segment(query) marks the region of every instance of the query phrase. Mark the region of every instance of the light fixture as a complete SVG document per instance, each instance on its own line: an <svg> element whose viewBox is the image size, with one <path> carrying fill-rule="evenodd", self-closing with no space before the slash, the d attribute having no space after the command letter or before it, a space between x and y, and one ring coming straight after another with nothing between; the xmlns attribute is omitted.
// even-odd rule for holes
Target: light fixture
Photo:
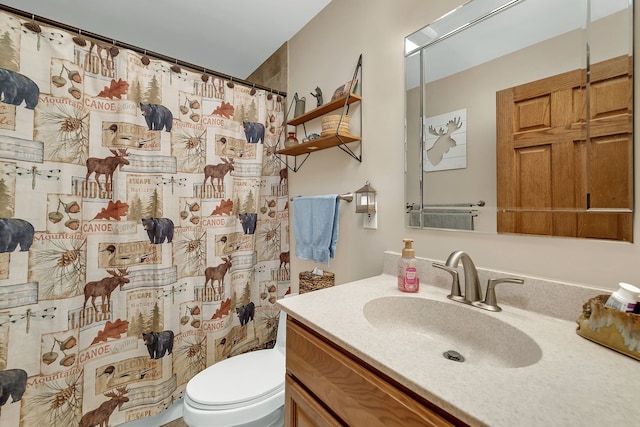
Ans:
<svg viewBox="0 0 640 427"><path fill-rule="evenodd" d="M372 214L376 212L376 191L370 184L368 180L363 187L359 189L355 192L356 196L356 213L363 213Z"/></svg>

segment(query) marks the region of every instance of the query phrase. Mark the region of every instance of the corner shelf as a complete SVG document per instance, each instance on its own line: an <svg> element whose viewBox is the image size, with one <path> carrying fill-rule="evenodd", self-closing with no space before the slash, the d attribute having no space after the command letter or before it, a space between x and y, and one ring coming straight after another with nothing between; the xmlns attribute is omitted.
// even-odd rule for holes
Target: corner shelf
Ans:
<svg viewBox="0 0 640 427"><path fill-rule="evenodd" d="M344 151L352 157L360 162L362 161L362 156L361 137L356 135L341 133L336 128L336 133L331 135L324 136L289 147L276 150L275 154L279 156L283 155L295 157L293 167L283 160L279 159L290 169L295 172L299 170L311 153L334 147L337 147ZM294 126L303 125L307 122L311 121L331 112L342 109L341 118L348 114L349 106L354 103L362 101L362 97L354 93L350 92L345 95L324 104L310 111L286 121L286 126ZM362 63L362 54L360 54L351 82L356 81L360 74ZM360 154L355 154L346 144L360 141ZM296 156L305 156L299 164ZM362 121L361 110L360 111L360 122Z"/></svg>

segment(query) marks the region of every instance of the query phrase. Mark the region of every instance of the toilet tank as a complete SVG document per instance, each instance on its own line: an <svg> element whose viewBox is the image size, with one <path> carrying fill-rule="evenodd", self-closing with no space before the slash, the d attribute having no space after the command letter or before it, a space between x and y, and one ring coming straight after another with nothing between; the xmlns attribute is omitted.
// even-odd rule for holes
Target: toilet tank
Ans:
<svg viewBox="0 0 640 427"><path fill-rule="evenodd" d="M277 350L281 351L284 355L286 346L286 316L287 316L285 311L281 309L279 317L277 334L276 343L274 348L279 349ZM297 293L293 294L288 294L283 297L286 298L298 295Z"/></svg>

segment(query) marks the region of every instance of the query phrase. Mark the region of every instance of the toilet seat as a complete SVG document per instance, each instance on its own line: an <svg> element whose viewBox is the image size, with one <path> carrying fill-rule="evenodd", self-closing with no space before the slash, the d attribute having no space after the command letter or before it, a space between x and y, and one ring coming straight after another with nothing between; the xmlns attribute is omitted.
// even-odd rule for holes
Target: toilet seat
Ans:
<svg viewBox="0 0 640 427"><path fill-rule="evenodd" d="M285 394L286 312L280 311L276 343L273 349L263 349L234 356L216 363L197 374L187 383L183 404L183 419L189 427L284 427L284 414Z"/></svg>
<svg viewBox="0 0 640 427"><path fill-rule="evenodd" d="M260 402L269 400L271 397L283 392L284 388L285 368L285 357L281 352L275 349L250 352L232 357L215 364L197 374L188 383L186 389L186 397L192 407L206 411L229 410L249 406Z"/></svg>

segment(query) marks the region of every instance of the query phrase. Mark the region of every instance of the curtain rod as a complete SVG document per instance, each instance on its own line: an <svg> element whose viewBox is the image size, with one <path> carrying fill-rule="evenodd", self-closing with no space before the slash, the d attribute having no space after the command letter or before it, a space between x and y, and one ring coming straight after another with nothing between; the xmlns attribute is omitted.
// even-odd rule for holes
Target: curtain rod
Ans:
<svg viewBox="0 0 640 427"><path fill-rule="evenodd" d="M117 46L131 50L141 54L149 56L188 68L196 72L201 72L248 86L268 91L272 93L286 97L287 92L277 90L218 72L190 63L132 45L100 35L66 24L62 23L5 5L0 4L0 9L25 18L40 22L47 25L54 26L72 33L76 33L91 38Z"/></svg>

